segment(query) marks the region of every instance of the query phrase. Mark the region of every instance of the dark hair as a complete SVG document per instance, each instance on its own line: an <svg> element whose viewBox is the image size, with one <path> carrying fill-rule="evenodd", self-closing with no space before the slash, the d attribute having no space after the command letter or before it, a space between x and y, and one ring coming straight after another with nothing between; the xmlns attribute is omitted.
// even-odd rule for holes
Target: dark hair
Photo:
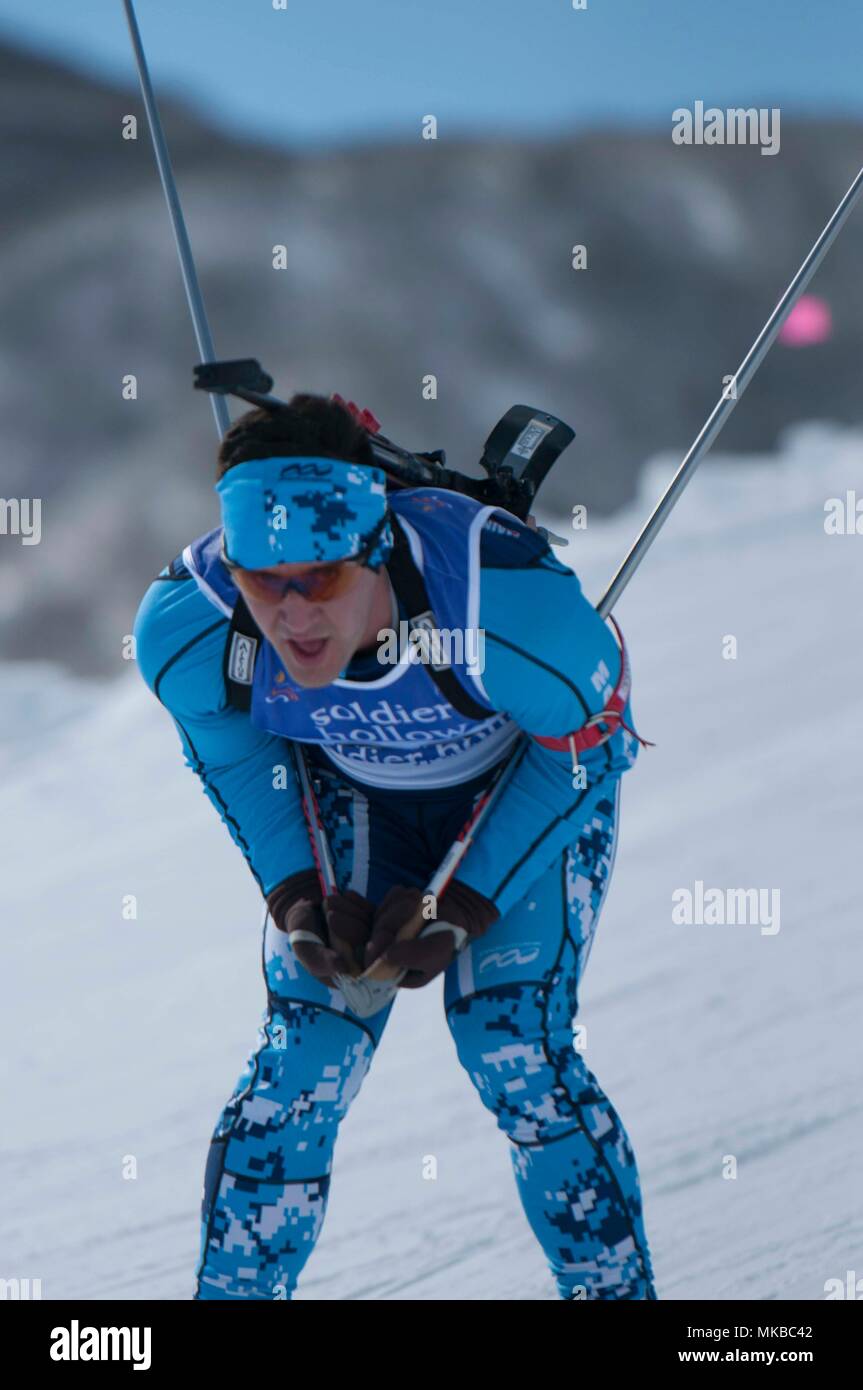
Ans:
<svg viewBox="0 0 863 1390"><path fill-rule="evenodd" d="M367 432L343 405L321 395L298 393L284 407L269 409L256 407L239 417L226 432L217 455L217 477L221 478L231 467L250 460L283 455L289 457L308 455L332 458L374 467L374 457Z"/></svg>

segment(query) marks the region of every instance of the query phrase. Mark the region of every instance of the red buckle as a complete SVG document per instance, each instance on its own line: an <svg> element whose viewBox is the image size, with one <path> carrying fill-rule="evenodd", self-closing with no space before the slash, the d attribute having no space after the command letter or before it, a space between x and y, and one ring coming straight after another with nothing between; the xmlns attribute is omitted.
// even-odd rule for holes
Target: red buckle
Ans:
<svg viewBox="0 0 863 1390"><path fill-rule="evenodd" d="M372 413L366 409L360 410L354 401L347 402L337 393L332 393L331 399L340 404L352 415L356 422L370 434L377 434L380 428L380 423Z"/></svg>
<svg viewBox="0 0 863 1390"><path fill-rule="evenodd" d="M623 721L623 714L631 687L631 670L622 632L613 616L609 615L617 633L621 649L621 669L619 679L606 707L601 711L589 717L583 726L564 736L549 736L531 735L534 741L553 751L571 751L573 755L573 765L577 766L577 756L580 752L599 746L613 736L621 726L626 729L644 746L656 746L651 742L641 737Z"/></svg>

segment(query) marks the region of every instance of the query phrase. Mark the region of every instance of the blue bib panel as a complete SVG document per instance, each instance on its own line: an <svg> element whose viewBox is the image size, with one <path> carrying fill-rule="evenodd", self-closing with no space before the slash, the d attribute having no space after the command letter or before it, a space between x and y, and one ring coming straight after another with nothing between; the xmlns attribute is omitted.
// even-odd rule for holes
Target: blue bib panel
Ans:
<svg viewBox="0 0 863 1390"><path fill-rule="evenodd" d="M288 739L318 745L334 766L360 782L381 788L422 790L460 784L486 772L504 757L520 732L508 714L493 710L481 680L482 649L479 621L480 577L479 547L482 525L496 508L442 488L403 489L389 497L389 504L407 536L414 561L423 576L436 626L443 636L444 650L455 677L474 700L490 710L488 717L477 721L455 711L432 678L425 663L410 659L411 647L400 642L400 659L372 680L349 679L344 672L328 686L308 690L293 681L270 642L262 640L255 665L250 714L253 725ZM222 531L218 528L195 541L183 553L184 561L203 593L221 613L231 617L238 592L219 557Z"/></svg>

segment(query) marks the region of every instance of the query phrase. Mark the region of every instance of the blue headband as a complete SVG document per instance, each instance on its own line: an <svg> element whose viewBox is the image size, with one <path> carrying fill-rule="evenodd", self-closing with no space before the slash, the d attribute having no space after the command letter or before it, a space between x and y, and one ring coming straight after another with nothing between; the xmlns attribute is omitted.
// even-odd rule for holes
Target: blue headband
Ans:
<svg viewBox="0 0 863 1390"><path fill-rule="evenodd" d="M256 458L230 468L214 487L220 496L227 557L245 569L265 568L280 563L304 563L349 559L363 550L376 526L382 528L365 563L374 569L385 561L393 545L391 525L384 520L387 511L386 478L381 469L329 458L308 456Z"/></svg>

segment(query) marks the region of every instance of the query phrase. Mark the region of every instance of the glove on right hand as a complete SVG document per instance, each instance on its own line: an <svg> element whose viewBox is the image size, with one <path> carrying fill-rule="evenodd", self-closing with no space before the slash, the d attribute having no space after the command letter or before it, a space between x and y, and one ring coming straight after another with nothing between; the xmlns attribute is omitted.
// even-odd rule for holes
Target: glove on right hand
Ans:
<svg viewBox="0 0 863 1390"><path fill-rule="evenodd" d="M375 907L354 890L329 895L322 899L318 878L314 869L293 874L268 895L267 901L276 926L287 933L291 947L299 963L314 977L331 988L335 988L334 973L358 974L364 945L370 934Z"/></svg>

